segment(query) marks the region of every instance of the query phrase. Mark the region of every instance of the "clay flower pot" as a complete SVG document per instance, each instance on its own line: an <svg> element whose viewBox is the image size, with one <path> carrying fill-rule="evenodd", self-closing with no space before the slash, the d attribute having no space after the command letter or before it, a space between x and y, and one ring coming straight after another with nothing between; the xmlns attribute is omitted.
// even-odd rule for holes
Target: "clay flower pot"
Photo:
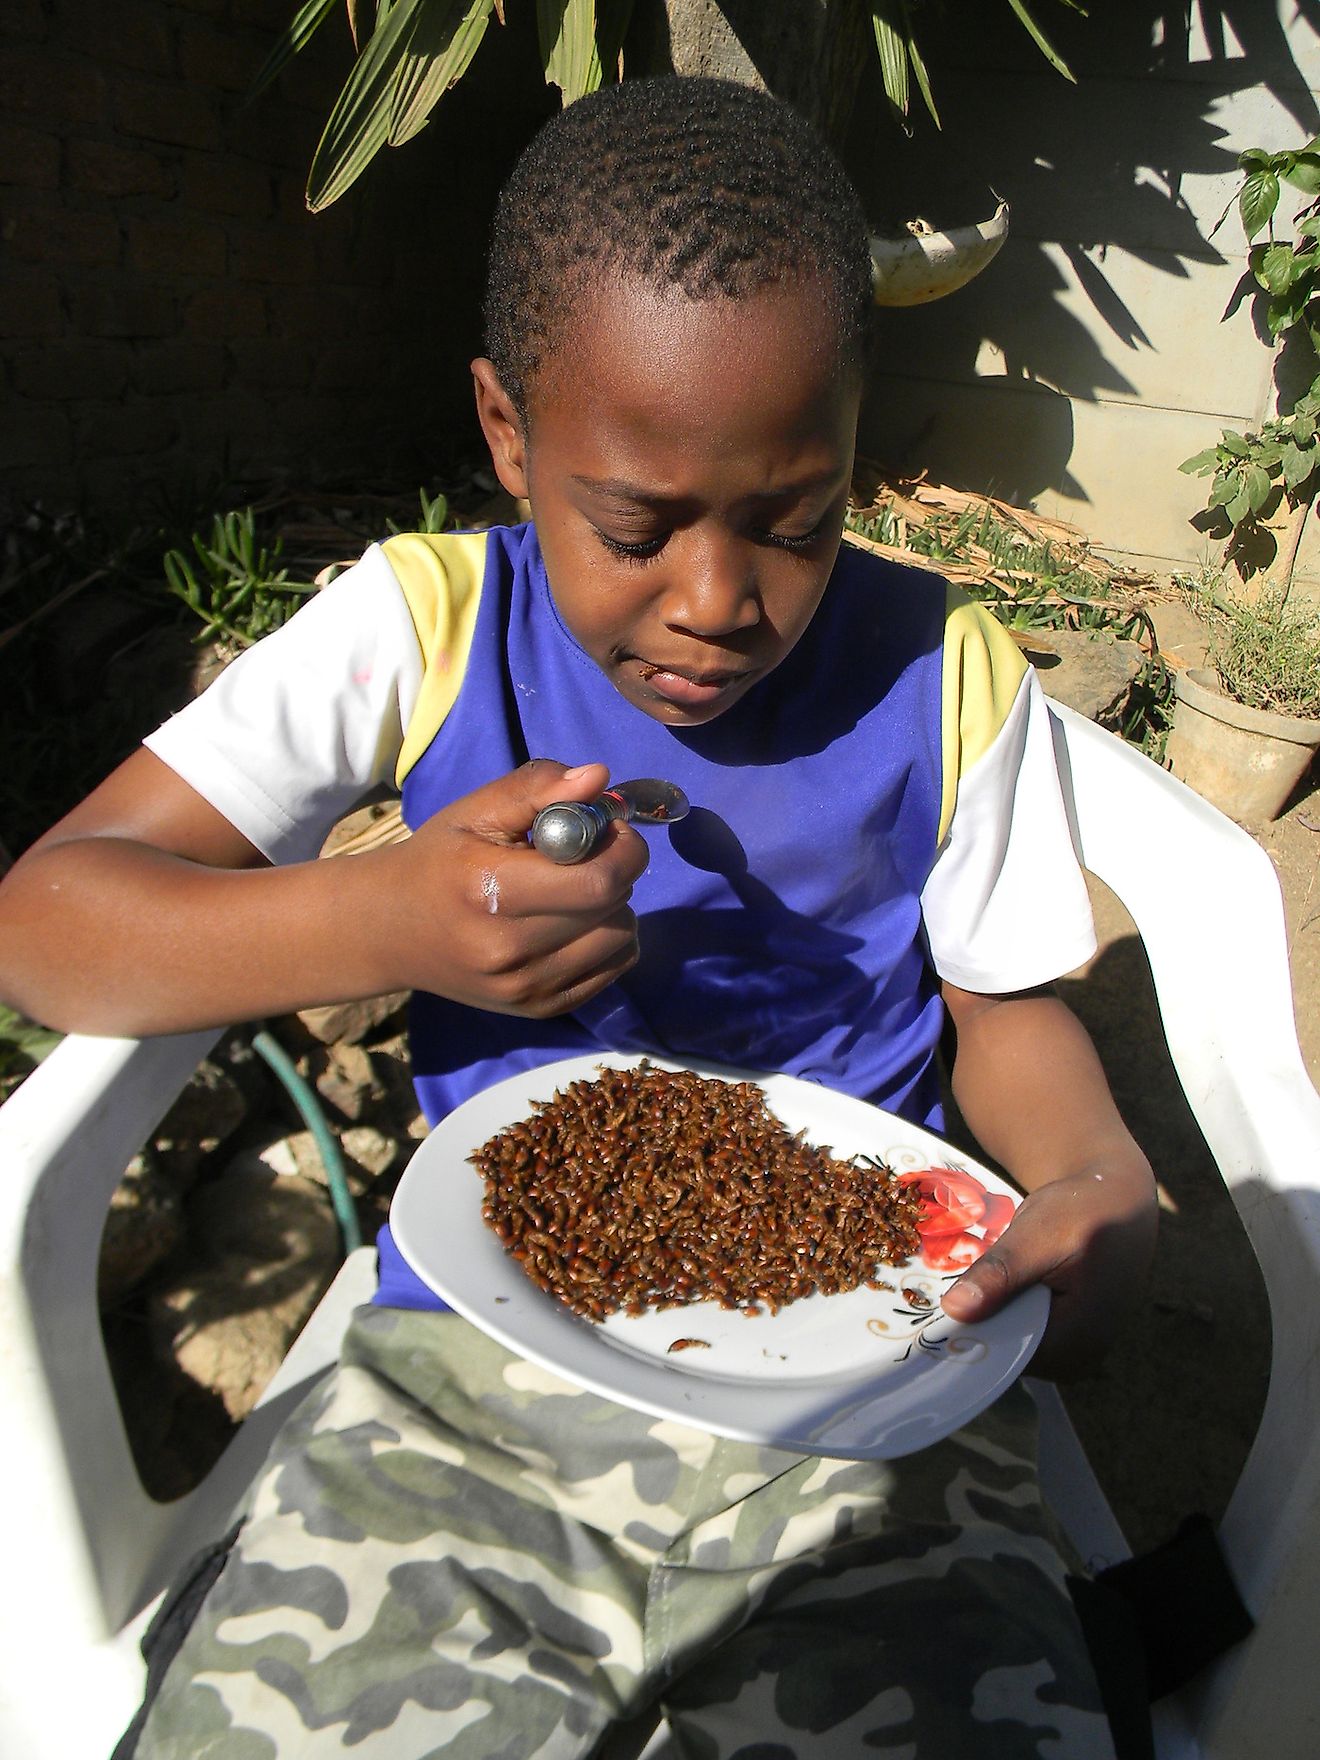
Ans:
<svg viewBox="0 0 1320 1760"><path fill-rule="evenodd" d="M1176 706L1166 752L1171 772L1244 827L1255 829L1278 816L1320 749L1320 720L1287 716L1247 707L1219 690L1214 672L1194 667L1174 674Z"/></svg>

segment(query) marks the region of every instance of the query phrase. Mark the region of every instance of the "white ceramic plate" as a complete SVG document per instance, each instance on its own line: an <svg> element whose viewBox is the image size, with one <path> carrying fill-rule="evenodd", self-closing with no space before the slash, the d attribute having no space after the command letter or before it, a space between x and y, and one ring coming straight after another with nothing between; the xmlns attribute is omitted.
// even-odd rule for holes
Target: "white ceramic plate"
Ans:
<svg viewBox="0 0 1320 1760"><path fill-rule="evenodd" d="M572 1080L593 1079L602 1067L635 1067L638 1056L600 1054L541 1066L482 1091L441 1122L419 1148L400 1181L390 1215L398 1248L421 1279L451 1307L518 1354L610 1400L723 1435L798 1452L852 1458L896 1458L936 1442L985 1409L1024 1369L1040 1339L1050 1306L1047 1290L1032 1287L990 1318L972 1325L951 1322L937 1305L945 1288L985 1245L983 1223L956 1232L946 1211L944 1233L923 1229L923 1252L900 1267L879 1270L892 1292L866 1289L801 1298L774 1314L749 1315L708 1302L591 1322L533 1285L481 1217L485 1181L467 1157ZM987 1220L1002 1222L1019 1197L1002 1180L919 1127L849 1096L785 1075L759 1076L718 1066L648 1059L655 1066L760 1083L773 1111L788 1127L843 1158L868 1154L896 1171L951 1170L954 1192L988 1206ZM703 1341L672 1352L677 1339Z"/></svg>

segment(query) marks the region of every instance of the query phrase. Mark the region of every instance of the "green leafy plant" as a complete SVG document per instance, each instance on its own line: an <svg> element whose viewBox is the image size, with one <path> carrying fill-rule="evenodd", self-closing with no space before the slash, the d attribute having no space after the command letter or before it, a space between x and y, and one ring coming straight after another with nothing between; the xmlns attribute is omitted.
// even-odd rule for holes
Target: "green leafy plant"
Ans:
<svg viewBox="0 0 1320 1760"><path fill-rule="evenodd" d="M407 526L401 526L391 518L387 518L385 523L391 533L397 535L404 531L437 534L443 532L448 519L448 500L444 494L439 492L433 497L429 496L423 486L419 488L420 518L418 522Z"/></svg>
<svg viewBox="0 0 1320 1760"><path fill-rule="evenodd" d="M400 146L421 131L438 100L466 73L494 16L502 26L508 0L377 0L372 27L364 28L364 0L347 0L347 15L358 57L329 117L313 156L307 184L307 205L314 211L328 206L348 189L383 146ZM559 87L567 103L619 75L623 39L632 12L632 0L536 0L538 39L545 82ZM337 8L337 0L306 0L280 37L254 83L254 95L274 79L292 55L302 50Z"/></svg>
<svg viewBox="0 0 1320 1760"><path fill-rule="evenodd" d="M202 628L194 639L199 642L219 637L245 648L288 620L300 601L315 590L310 583L291 581L288 568L279 565L283 543L278 538L269 550L259 537L252 508L214 515L209 538L195 532L190 539L192 555L180 547L167 551L162 560L167 586L201 620Z"/></svg>
<svg viewBox="0 0 1320 1760"><path fill-rule="evenodd" d="M1320 464L1320 382L1319 378L1286 416L1264 422L1258 430L1224 430L1218 443L1182 462L1182 472L1212 478L1204 526L1212 530L1223 521L1230 529L1226 558L1241 564L1245 575L1259 570L1262 554L1272 558L1276 548L1273 534L1264 534L1261 522L1273 516L1283 503L1295 512L1307 509L1316 497Z"/></svg>
<svg viewBox="0 0 1320 1760"><path fill-rule="evenodd" d="M161 716L172 706L156 695L170 663L146 659L161 652L153 638L174 620L161 585L161 553L200 517L197 504L176 511L161 504L147 484L130 517L104 518L35 504L10 510L0 562L0 835L11 854L16 855L89 792L139 742L159 702ZM150 679L142 690L123 686L140 658ZM84 608L91 607L86 623L102 632L97 641L80 639Z"/></svg>
<svg viewBox="0 0 1320 1760"><path fill-rule="evenodd" d="M168 502L148 484L128 524L35 506L15 510L5 530L0 565L0 856L16 856L89 792L195 689L187 622L176 614L181 601L206 635L211 592L222 602L242 586L231 572L200 561L196 544L240 562L246 540L215 539L215 514L254 493L223 482L204 482ZM384 530L439 531L451 520L445 494L356 484L351 487L298 492L276 483L256 491L252 567L274 578L289 564L278 604L251 621L238 606L227 642L239 647L282 620L310 589L295 584L317 576L330 556L357 555ZM88 601L111 605L111 620L90 619L103 633L99 644L68 643L62 619ZM470 488L461 472L452 485L465 520L488 491ZM161 563L165 551L177 551L181 594L167 588Z"/></svg>
<svg viewBox="0 0 1320 1760"><path fill-rule="evenodd" d="M0 1101L4 1100L30 1071L47 1056L61 1040L62 1034L30 1022L13 1010L0 1005Z"/></svg>
<svg viewBox="0 0 1320 1760"><path fill-rule="evenodd" d="M911 89L914 84L930 117L938 128L940 120L925 62L918 43L913 20L922 0L870 0L870 11L886 96L893 111L905 122L910 114ZM1010 10L1049 63L1064 77L1075 84L1074 74L1041 29L1024 0L1006 0ZM1085 15L1085 8L1076 0L1061 0L1069 9Z"/></svg>
<svg viewBox="0 0 1320 1760"><path fill-rule="evenodd" d="M493 18L503 26L509 5L526 7L532 0L376 0L372 23L365 22L366 0L345 0L357 60L331 112L314 153L307 184L307 204L314 211L330 205L352 185L382 147L401 145L421 131L438 101L468 70ZM535 0L539 53L546 83L558 87L566 104L624 73L624 45L634 0ZM870 15L885 90L893 112L906 123L914 84L937 127L940 121L913 22L921 0L826 0L826 4L853 13L859 6ZM339 0L305 0L280 36L253 84L253 95L266 88L337 10ZM1008 9L1054 67L1070 81L1074 75L1042 31L1026 0L1006 0ZM1084 11L1078 0L1058 0L1076 12Z"/></svg>
<svg viewBox="0 0 1320 1760"><path fill-rule="evenodd" d="M1274 339L1298 325L1305 326L1313 345L1320 345L1320 334L1312 304L1320 285L1320 215L1316 211L1320 190L1320 137L1315 137L1301 149L1271 154L1254 147L1239 155L1239 168L1246 173L1236 199L1240 218L1249 246L1249 271L1267 297L1265 305L1267 324ZM1274 218L1286 183L1311 198L1294 216L1294 241L1277 241L1273 234ZM1268 242L1254 243L1262 229L1269 232Z"/></svg>
<svg viewBox="0 0 1320 1760"><path fill-rule="evenodd" d="M1207 506L1192 522L1213 536L1227 538L1225 557L1246 578L1271 566L1277 557L1278 541L1265 524L1284 506L1293 517L1284 570L1284 591L1291 582L1305 519L1320 486L1320 372L1287 411L1249 431L1224 430L1218 443L1181 462L1181 472L1212 478ZM1314 357L1320 353L1320 136L1295 151L1269 153L1254 147L1238 156L1243 178L1235 200L1249 246L1247 279L1258 292L1271 338L1277 346L1294 339ZM1307 198L1293 216L1291 240L1275 238L1275 218L1286 185Z"/></svg>

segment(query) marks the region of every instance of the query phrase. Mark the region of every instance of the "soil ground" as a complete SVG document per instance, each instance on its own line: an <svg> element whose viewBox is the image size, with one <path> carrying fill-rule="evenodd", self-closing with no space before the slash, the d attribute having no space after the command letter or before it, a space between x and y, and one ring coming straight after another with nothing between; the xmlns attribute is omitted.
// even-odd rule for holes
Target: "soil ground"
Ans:
<svg viewBox="0 0 1320 1760"><path fill-rule="evenodd" d="M1126 1120L1151 1160L1163 1190L1160 1239L1150 1301L1122 1335L1099 1375L1064 1390L1072 1420L1134 1550L1168 1539L1183 1517L1202 1510L1217 1519L1227 1503L1257 1427L1269 1373L1270 1321L1263 1281L1235 1210L1181 1093L1166 1051L1145 956L1130 918L1112 894L1097 885L1093 891L1101 949L1086 971L1064 982L1060 990L1093 1034ZM1311 1080L1320 1086L1320 788L1319 784L1257 837L1276 865L1284 900L1299 1037Z"/></svg>

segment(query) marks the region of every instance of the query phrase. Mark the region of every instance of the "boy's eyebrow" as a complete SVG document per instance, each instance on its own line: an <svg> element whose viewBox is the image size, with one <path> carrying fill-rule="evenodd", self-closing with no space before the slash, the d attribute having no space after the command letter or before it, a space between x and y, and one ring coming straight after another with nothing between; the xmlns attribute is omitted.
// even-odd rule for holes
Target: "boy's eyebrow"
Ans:
<svg viewBox="0 0 1320 1760"><path fill-rule="evenodd" d="M650 505L663 505L690 499L682 495L669 496L653 492L623 479L613 478L598 479L582 474L575 474L570 480L591 492ZM823 471L797 481L759 492L753 491L746 498L752 500L777 500L804 494L832 485L839 479L840 472L836 469Z"/></svg>

